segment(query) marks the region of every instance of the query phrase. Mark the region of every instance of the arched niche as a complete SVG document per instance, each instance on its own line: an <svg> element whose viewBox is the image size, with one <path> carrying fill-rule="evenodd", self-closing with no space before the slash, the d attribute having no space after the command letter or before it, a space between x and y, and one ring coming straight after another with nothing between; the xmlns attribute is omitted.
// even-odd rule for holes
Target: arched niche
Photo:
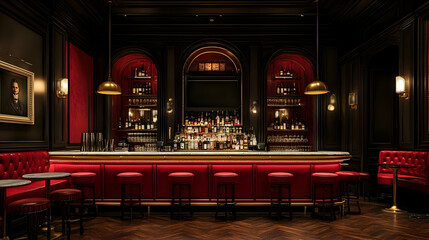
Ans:
<svg viewBox="0 0 429 240"><path fill-rule="evenodd" d="M189 111L193 112L219 111L237 111L242 116L243 107L242 90L242 69L241 64L237 56L227 49L219 46L206 46L193 51L188 57L185 62L183 68L182 95L182 123L183 123L184 112Z"/></svg>
<svg viewBox="0 0 429 240"><path fill-rule="evenodd" d="M293 53L279 53L271 59L268 65L266 74L267 82L266 116L267 128L267 142L270 150L287 151L311 151L315 150L316 138L314 128L314 115L315 117L314 97L306 95L303 92L307 84L314 81L315 75L313 66L307 58L299 54ZM301 135L304 140L300 141L296 144L296 138L301 139ZM294 145L289 148L288 143L295 141ZM297 123L299 127L296 127Z"/></svg>
<svg viewBox="0 0 429 240"><path fill-rule="evenodd" d="M153 60L147 55L143 53L133 53L122 56L114 62L112 70L112 79L121 86L122 95L112 97L112 125L113 135L118 141L120 136L122 138L129 133L147 133L156 134L158 129L157 124L159 124L158 115L159 110L158 97L158 70ZM130 116L130 111L136 119L137 115L142 118L153 120L154 116L153 114L157 114L154 129L126 129L126 121L132 119ZM148 91L143 90L141 95L132 91L140 86ZM137 72L142 71L143 69L145 73L145 76L138 76ZM119 125L121 125L121 129L119 129Z"/></svg>

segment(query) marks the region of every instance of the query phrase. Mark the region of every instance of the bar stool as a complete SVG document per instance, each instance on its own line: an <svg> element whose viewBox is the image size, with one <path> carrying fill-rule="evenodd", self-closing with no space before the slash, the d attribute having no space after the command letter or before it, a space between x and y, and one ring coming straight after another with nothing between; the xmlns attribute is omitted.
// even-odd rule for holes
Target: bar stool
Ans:
<svg viewBox="0 0 429 240"><path fill-rule="evenodd" d="M278 218L281 218L281 209L282 203L287 203L289 207L289 218L292 219L291 195L291 183L294 175L292 173L284 172L273 172L268 174L268 181L271 186L271 202L269 216L271 216L272 209L275 204L277 206ZM288 201L283 201L283 194L282 189L287 187L288 191ZM278 190L278 196L277 201L274 201L273 195L273 191L275 190L276 187Z"/></svg>
<svg viewBox="0 0 429 240"><path fill-rule="evenodd" d="M21 199L13 202L9 204L9 208L11 213L19 215L27 215L27 232L29 240L37 239L37 235L39 223L38 222L38 214L45 211L47 216L47 229L51 229L51 221L49 215L50 207L50 203L49 199L45 198L27 198L25 199ZM47 231L47 239L50 240L50 231Z"/></svg>
<svg viewBox="0 0 429 240"><path fill-rule="evenodd" d="M340 171L335 173L338 174L339 178L341 193L341 197L346 197L347 203L347 213L350 213L350 199L355 199L358 207L358 212L360 215L361 211L359 201L359 189L360 177L360 173L351 171ZM355 192L353 193L350 189L350 185L355 185Z"/></svg>
<svg viewBox="0 0 429 240"><path fill-rule="evenodd" d="M366 196L369 201L370 187L370 174L365 172L359 172L361 178L360 178L362 186L364 201Z"/></svg>
<svg viewBox="0 0 429 240"><path fill-rule="evenodd" d="M187 206L189 209L190 215L192 218L193 214L191 206L191 184L193 183L194 179L194 174L190 172L173 172L168 175L169 181L171 185L172 183L172 197L170 211L170 217L173 218L174 209L178 206L178 210L179 214L178 213L179 220L182 216L182 207ZM186 187L188 191L188 200L186 204L182 203L182 188L183 188ZM176 199L175 190L177 187L179 195L178 198L178 202L176 202Z"/></svg>
<svg viewBox="0 0 429 240"><path fill-rule="evenodd" d="M326 205L330 205L331 209L331 217L334 221L336 218L334 208L334 187L336 184L338 179L338 175L336 173L320 172L312 173L311 180L313 184L313 208L316 209L317 203L322 203L323 211L323 219L325 216L325 207ZM321 200L317 198L317 190L318 188L322 188L322 198ZM330 201L327 201L325 194L325 186L326 188L327 186L330 191L330 195L328 195L328 200Z"/></svg>
<svg viewBox="0 0 429 240"><path fill-rule="evenodd" d="M125 190L126 186L129 186L130 192L129 202L130 208L130 220L132 219L133 211L133 202L138 202L140 208L140 212L143 217L143 215L141 201L141 192L142 174L138 172L123 172L117 174L117 182L121 184L121 218L124 219L125 197ZM138 186L138 201L134 201L133 198L133 192L132 190L133 186Z"/></svg>
<svg viewBox="0 0 429 240"><path fill-rule="evenodd" d="M71 180L73 185L77 188L81 190L82 194L83 203L85 203L85 188L87 188L91 190L92 194L92 206L94 213L94 218L97 214L97 210L95 202L95 189L96 177L96 173L92 172L76 172L71 174Z"/></svg>
<svg viewBox="0 0 429 240"><path fill-rule="evenodd" d="M232 172L219 172L214 174L214 180L216 184L217 188L217 200L216 213L215 217L218 217L218 211L220 206L224 206L225 208L225 220L228 216L228 210L231 205L232 209L232 212L234 220L236 218L235 201L235 184L237 183L239 174ZM222 186L224 187L225 191L225 201L220 201L219 195L219 191ZM228 196L228 186L230 186L232 190L232 193L229 200Z"/></svg>
<svg viewBox="0 0 429 240"><path fill-rule="evenodd" d="M71 203L75 201L80 200L79 213L80 231L80 235L83 235L83 223L82 219L83 213L83 201L82 194L81 190L75 189L61 189L52 191L50 197L54 204L56 202L61 204L62 208L62 233L67 235L67 239L70 239L71 232L71 228L70 224L72 220L70 218L70 207ZM67 228L64 227L67 223Z"/></svg>

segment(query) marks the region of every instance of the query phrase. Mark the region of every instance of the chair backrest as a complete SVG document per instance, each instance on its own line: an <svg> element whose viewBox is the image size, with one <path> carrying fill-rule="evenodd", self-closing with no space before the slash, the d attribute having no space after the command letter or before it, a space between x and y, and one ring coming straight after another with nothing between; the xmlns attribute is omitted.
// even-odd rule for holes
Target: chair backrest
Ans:
<svg viewBox="0 0 429 240"><path fill-rule="evenodd" d="M410 175L425 178L427 178L428 174L428 152L406 151L380 151L379 156L379 164L399 164L415 166L415 168L400 168L398 172L400 174ZM389 168L384 168L379 165L378 173L392 173L392 170Z"/></svg>
<svg viewBox="0 0 429 240"><path fill-rule="evenodd" d="M22 177L22 175L29 173L33 173L48 172L49 168L49 153L46 151L37 151L33 152L26 152L4 153L0 153L0 179L18 179Z"/></svg>

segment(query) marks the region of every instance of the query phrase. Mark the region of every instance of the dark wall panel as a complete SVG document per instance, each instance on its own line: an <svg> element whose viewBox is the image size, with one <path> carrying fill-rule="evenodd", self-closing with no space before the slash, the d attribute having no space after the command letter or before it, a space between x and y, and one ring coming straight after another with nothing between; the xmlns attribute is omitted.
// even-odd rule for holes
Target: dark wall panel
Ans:
<svg viewBox="0 0 429 240"><path fill-rule="evenodd" d="M0 60L1 60L33 72L35 74L34 91L34 102L35 124L31 125L0 123L0 149L8 149L43 148L48 148L48 117L47 94L48 90L47 85L46 63L47 59L46 51L46 32L38 30L32 28L21 20L20 22L3 13L0 13L0 47L1 45ZM31 65L24 63L21 59L31 64Z"/></svg>

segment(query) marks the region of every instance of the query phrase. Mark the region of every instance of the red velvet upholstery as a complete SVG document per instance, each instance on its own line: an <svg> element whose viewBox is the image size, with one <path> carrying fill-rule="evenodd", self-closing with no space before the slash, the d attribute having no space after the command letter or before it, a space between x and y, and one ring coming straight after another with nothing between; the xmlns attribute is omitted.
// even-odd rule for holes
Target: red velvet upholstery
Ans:
<svg viewBox="0 0 429 240"><path fill-rule="evenodd" d="M81 194L82 194L81 190L69 188L65 189L61 189L51 192L51 199L54 201L73 201L81 199Z"/></svg>
<svg viewBox="0 0 429 240"><path fill-rule="evenodd" d="M356 182L360 181L360 178L361 176L359 172L349 171L340 171L335 173L338 175L338 180L344 182Z"/></svg>
<svg viewBox="0 0 429 240"><path fill-rule="evenodd" d="M370 179L370 174L365 172L359 172L359 173L361 177L361 179Z"/></svg>
<svg viewBox="0 0 429 240"><path fill-rule="evenodd" d="M9 208L11 213L20 214L27 214L36 213L45 210L50 207L50 202L48 199L44 198L27 198L19 200L13 202L8 206Z"/></svg>
<svg viewBox="0 0 429 240"><path fill-rule="evenodd" d="M311 175L311 179L313 183L314 184L336 184L338 179L338 175L336 173L320 172L316 172L318 173L314 173Z"/></svg>
<svg viewBox="0 0 429 240"><path fill-rule="evenodd" d="M429 193L429 167L428 152L406 151L380 151L379 156L379 164L399 164L415 166L415 168L400 168L398 171L398 186L400 187L407 188L426 193ZM377 176L378 184L383 185L392 185L393 179L392 169L379 166Z"/></svg>
<svg viewBox="0 0 429 240"><path fill-rule="evenodd" d="M239 174L232 172L219 172L214 174L214 180L216 184L233 184L237 183Z"/></svg>
<svg viewBox="0 0 429 240"><path fill-rule="evenodd" d="M291 184L293 179L293 174L286 172L272 172L268 174L268 180L270 184Z"/></svg>
<svg viewBox="0 0 429 240"><path fill-rule="evenodd" d="M194 174L189 172L173 172L168 175L169 179L169 182L172 184L192 184L194 180Z"/></svg>
<svg viewBox="0 0 429 240"><path fill-rule="evenodd" d="M90 172L76 172L71 174L71 178L72 184L90 184L95 184L96 180L96 173Z"/></svg>
<svg viewBox="0 0 429 240"><path fill-rule="evenodd" d="M142 183L142 174L137 172L123 172L118 174L117 175L117 179L118 183L123 184L137 184Z"/></svg>

